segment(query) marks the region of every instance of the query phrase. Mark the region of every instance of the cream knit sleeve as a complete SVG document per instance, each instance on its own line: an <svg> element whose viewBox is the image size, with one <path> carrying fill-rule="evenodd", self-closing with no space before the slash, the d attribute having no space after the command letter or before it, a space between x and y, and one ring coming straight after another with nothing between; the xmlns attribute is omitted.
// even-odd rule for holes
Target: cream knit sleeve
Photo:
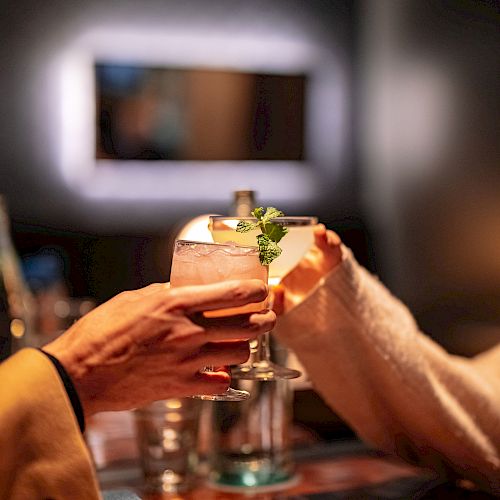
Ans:
<svg viewBox="0 0 500 500"><path fill-rule="evenodd" d="M302 303L280 318L276 332L281 341L294 351L305 368L316 389L330 406L367 442L418 465L430 467L444 476L469 478L483 488L500 494L500 347L475 361L450 355L419 330L411 313L378 280L358 264L348 249L343 247L343 262L320 282Z"/></svg>

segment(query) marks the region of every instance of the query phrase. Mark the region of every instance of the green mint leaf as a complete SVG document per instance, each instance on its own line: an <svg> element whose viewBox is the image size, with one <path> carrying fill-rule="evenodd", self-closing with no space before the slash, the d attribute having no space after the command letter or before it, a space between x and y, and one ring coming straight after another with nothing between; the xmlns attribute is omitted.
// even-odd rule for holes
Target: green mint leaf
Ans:
<svg viewBox="0 0 500 500"><path fill-rule="evenodd" d="M237 227L236 226L236 231L241 233L245 233L255 229L259 227L259 224L248 221L241 220L240 222L239 220Z"/></svg>
<svg viewBox="0 0 500 500"><path fill-rule="evenodd" d="M265 225L265 234L267 234L272 241L278 243L288 232L288 228L274 223L269 223Z"/></svg>
<svg viewBox="0 0 500 500"><path fill-rule="evenodd" d="M236 231L241 232L247 232L260 227L262 234L257 235L257 241L259 249L259 258L262 265L268 265L281 254L282 250L277 243L288 233L288 228L276 223L272 222L273 218L285 216L282 212L274 207L268 207L265 209L262 207L256 207L251 213L258 221L254 223L247 221L239 221Z"/></svg>
<svg viewBox="0 0 500 500"><path fill-rule="evenodd" d="M251 213L252 215L260 221L262 218L265 212L263 207L256 207Z"/></svg>
<svg viewBox="0 0 500 500"><path fill-rule="evenodd" d="M262 217L262 221L265 225L267 223L272 219L278 217L280 217L284 215L281 211L273 207L267 207L266 211Z"/></svg>
<svg viewBox="0 0 500 500"><path fill-rule="evenodd" d="M264 234L258 234L257 238L259 250L259 257L261 265L268 265L281 254L282 250L277 244L277 243L271 240L268 235Z"/></svg>

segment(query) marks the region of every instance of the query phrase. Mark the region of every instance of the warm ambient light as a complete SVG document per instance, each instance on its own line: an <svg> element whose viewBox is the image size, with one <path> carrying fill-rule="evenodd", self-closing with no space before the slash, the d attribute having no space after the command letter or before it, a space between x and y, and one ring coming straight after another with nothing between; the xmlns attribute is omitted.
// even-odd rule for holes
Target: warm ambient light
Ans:
<svg viewBox="0 0 500 500"><path fill-rule="evenodd" d="M209 216L214 214L204 214L194 218L184 225L184 227L180 230L175 239L176 239L213 243L213 239L209 230Z"/></svg>
<svg viewBox="0 0 500 500"><path fill-rule="evenodd" d="M307 202L313 199L319 187L319 172L330 176L341 168L344 141L346 111L345 106L347 89L344 75L331 53L316 45L304 35L302 39L288 34L244 36L236 33L192 32L153 31L145 29L125 29L109 27L105 29L89 31L77 37L67 47L60 61L61 77L61 138L59 167L64 181L73 190L89 198L111 199L168 200L173 202L190 202L194 199L204 202L225 201L228 194L244 184L259 192L262 199L271 199L278 204ZM96 61L145 65L188 67L224 68L242 71L260 71L272 73L303 73L311 76L306 99L306 161L240 161L188 162L160 161L156 162L107 160L95 160L95 94L94 65Z"/></svg>
<svg viewBox="0 0 500 500"><path fill-rule="evenodd" d="M26 327L24 321L20 319L13 319L11 322L10 327L11 335L16 338L22 338L24 335L26 331Z"/></svg>

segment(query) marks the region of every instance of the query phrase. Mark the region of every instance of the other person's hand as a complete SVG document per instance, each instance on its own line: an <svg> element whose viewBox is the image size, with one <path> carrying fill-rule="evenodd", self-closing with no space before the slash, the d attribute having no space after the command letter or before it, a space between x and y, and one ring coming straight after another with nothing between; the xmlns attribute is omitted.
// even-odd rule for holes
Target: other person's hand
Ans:
<svg viewBox="0 0 500 500"><path fill-rule="evenodd" d="M275 293L274 306L276 312L279 314L286 312L303 301L320 280L340 263L342 259L341 245L341 241L339 236L331 230L327 230L323 224L318 224L314 230L314 244L312 247L295 267L284 277Z"/></svg>
<svg viewBox="0 0 500 500"><path fill-rule="evenodd" d="M72 379L81 401L86 417L100 411L128 409L145 405L156 400L200 394L213 394L225 392L230 382L230 375L224 371L200 372L207 365L231 365L245 362L249 355L248 341L273 328L276 314L268 310L219 318L205 318L202 312L261 302L267 297L267 287L261 280L237 280L208 285L179 287L171 289L166 284L154 284L138 290L122 292L80 319L60 337L44 347L45 351L57 357Z"/></svg>

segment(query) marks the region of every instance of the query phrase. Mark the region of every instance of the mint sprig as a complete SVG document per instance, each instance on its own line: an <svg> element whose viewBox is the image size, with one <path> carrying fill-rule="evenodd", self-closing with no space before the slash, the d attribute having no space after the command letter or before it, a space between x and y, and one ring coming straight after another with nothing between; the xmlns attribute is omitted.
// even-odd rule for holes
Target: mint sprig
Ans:
<svg viewBox="0 0 500 500"><path fill-rule="evenodd" d="M288 232L288 228L276 223L272 222L273 218L284 216L284 213L273 207L268 207L264 211L264 207L257 207L250 213L258 220L255 222L240 220L235 231L243 233L260 228L261 232L257 237L257 242L259 250L259 258L262 265L268 265L283 252L278 243Z"/></svg>

